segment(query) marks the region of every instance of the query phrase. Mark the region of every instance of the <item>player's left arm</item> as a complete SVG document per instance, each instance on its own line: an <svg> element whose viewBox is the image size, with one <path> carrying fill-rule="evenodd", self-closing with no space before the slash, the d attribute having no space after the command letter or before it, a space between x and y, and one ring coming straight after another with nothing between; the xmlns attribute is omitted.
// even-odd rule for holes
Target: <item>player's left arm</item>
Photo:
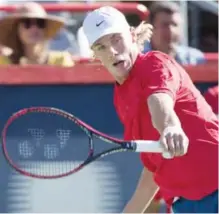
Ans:
<svg viewBox="0 0 219 214"><path fill-rule="evenodd" d="M178 71L182 68L172 61L164 56L163 56L158 53L151 56L151 74L150 78L147 82L147 86L145 87L146 99L147 104L151 115L152 124L157 130L160 134L160 141L165 151L169 151L172 156L180 156L184 155L187 151L188 145L188 139L181 126L181 123L174 109L175 103L177 98L177 94L180 88L181 81L180 76L182 71Z"/></svg>
<svg viewBox="0 0 219 214"><path fill-rule="evenodd" d="M146 212L146 211L150 205L154 197L158 191L159 190L158 187L154 181L152 172L151 172L146 168L144 168L141 174L138 184L134 193L132 197L125 207L123 211L123 213L141 213Z"/></svg>

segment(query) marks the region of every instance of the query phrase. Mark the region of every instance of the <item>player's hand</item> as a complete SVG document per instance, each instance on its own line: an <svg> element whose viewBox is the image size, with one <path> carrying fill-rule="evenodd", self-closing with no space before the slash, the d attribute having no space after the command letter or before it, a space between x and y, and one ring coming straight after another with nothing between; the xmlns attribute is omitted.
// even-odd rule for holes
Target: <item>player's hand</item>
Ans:
<svg viewBox="0 0 219 214"><path fill-rule="evenodd" d="M169 153L171 157L177 157L185 155L187 153L189 142L188 138L182 129L183 128L177 127L168 127L166 128L165 128L160 138L160 142L162 147L163 147L164 151Z"/></svg>

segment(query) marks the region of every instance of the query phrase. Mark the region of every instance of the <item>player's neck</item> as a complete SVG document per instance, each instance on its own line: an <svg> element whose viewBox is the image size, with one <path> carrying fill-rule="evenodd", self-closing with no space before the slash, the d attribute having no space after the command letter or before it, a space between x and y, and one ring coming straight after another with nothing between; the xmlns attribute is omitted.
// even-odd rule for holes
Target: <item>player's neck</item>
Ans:
<svg viewBox="0 0 219 214"><path fill-rule="evenodd" d="M125 82L128 77L128 75L125 77L114 77L116 81L117 85L121 85Z"/></svg>

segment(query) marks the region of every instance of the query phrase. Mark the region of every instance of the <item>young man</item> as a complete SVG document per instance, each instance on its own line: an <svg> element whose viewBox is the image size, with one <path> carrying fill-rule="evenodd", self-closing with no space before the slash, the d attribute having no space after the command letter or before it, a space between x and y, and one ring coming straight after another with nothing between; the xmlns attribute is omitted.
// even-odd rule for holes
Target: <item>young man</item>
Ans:
<svg viewBox="0 0 219 214"><path fill-rule="evenodd" d="M146 53L153 50L157 50L165 53L169 55L175 59L179 64L184 65L195 65L207 62L206 61L204 54L199 50L192 47L186 46L181 44L182 37L183 19L179 2L169 1L155 1L151 3L149 10L150 12L148 20L153 26L153 34L150 41L146 41L144 45L144 53ZM155 198L159 201L159 193ZM162 202L162 207L164 210L165 204L164 206Z"/></svg>
<svg viewBox="0 0 219 214"><path fill-rule="evenodd" d="M125 131L124 135L126 140L136 139L155 140L159 140L165 151L167 151L172 155L172 159L165 159L159 154L155 154L141 153L141 159L145 167L143 171L134 195L125 208L124 212L138 213L143 211L150 203L153 197L159 189L163 197L168 204L172 206L173 211L179 213L195 213L206 212L217 213L218 207L218 119L197 89L196 89L188 75L176 61L167 55L160 52L150 52L144 55L139 53L138 43L136 34L130 27L126 20L124 15L114 8L106 6L98 9L88 14L83 23L83 29L96 58L99 59L116 80L114 101L116 110L124 126Z"/></svg>

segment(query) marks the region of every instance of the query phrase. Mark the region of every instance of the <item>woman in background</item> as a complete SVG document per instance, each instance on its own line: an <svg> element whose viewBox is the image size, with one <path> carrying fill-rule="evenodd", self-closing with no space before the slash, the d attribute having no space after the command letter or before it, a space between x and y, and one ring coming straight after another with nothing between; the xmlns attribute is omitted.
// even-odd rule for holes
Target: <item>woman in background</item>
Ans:
<svg viewBox="0 0 219 214"><path fill-rule="evenodd" d="M39 3L29 2L24 4L20 4L13 13L7 16L3 17L0 21L0 27L1 31L0 38L0 44L1 44L12 49L13 52L9 56L5 55L0 56L0 65L13 64L33 64L65 66L73 66L74 62L72 56L68 52L52 51L48 50L48 41L55 36L58 32L64 25L64 21L56 16L48 15L44 9Z"/></svg>

